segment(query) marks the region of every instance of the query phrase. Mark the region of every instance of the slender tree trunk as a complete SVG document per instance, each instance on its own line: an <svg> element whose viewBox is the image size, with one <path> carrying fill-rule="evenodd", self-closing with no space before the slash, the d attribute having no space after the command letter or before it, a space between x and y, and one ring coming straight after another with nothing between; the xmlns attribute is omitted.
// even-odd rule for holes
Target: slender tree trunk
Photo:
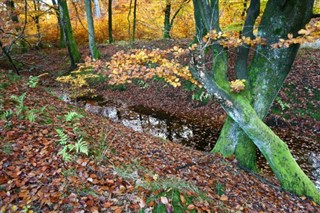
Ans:
<svg viewBox="0 0 320 213"><path fill-rule="evenodd" d="M36 44L36 48L38 49L42 48L42 39L40 27L40 14L37 13L40 12L40 4L39 0L33 0L34 10L36 13L36 14L33 18L34 21L36 26L37 32L37 36L38 40Z"/></svg>
<svg viewBox="0 0 320 213"><path fill-rule="evenodd" d="M97 59L101 57L101 55L98 49L97 48L95 40L94 24L93 22L92 11L91 0L85 0L86 13L88 26L89 45L89 46L92 58Z"/></svg>
<svg viewBox="0 0 320 213"><path fill-rule="evenodd" d="M58 0L59 10L60 14L60 18L61 22L60 23L60 27L63 29L65 42L68 49L68 51L70 59L71 69L75 69L76 67L76 63L79 63L81 58L81 56L78 50L73 34L70 20L67 3L66 4L66 0Z"/></svg>
<svg viewBox="0 0 320 213"><path fill-rule="evenodd" d="M100 7L99 0L94 0L94 6L95 16L96 18L100 18L101 16L101 12Z"/></svg>
<svg viewBox="0 0 320 213"><path fill-rule="evenodd" d="M59 32L59 47L61 48L65 48L66 46L64 38L64 34L63 29L61 26L61 22L60 17L59 10L55 10L56 15L57 17ZM52 0L52 5L54 6L58 5L57 4L55 0Z"/></svg>
<svg viewBox="0 0 320 213"><path fill-rule="evenodd" d="M6 56L13 67L17 75L20 75L19 69L18 69L10 55L7 50L3 45L1 39L0 42L0 46L2 50L2 51L4 54Z"/></svg>
<svg viewBox="0 0 320 213"><path fill-rule="evenodd" d="M112 18L112 0L109 0L108 3L108 27L109 39L109 43L113 43L114 39L113 41L112 28L112 23L113 25Z"/></svg>
<svg viewBox="0 0 320 213"><path fill-rule="evenodd" d="M132 35L131 42L133 43L135 40L136 27L136 23L137 17L136 19L137 13L137 0L134 0L133 16L133 24Z"/></svg>
<svg viewBox="0 0 320 213"><path fill-rule="evenodd" d="M170 35L171 27L170 21L171 9L171 3L170 1L166 1L166 6L164 12L165 13L164 20L164 27L163 38L168 39L172 38L171 37Z"/></svg>
<svg viewBox="0 0 320 213"><path fill-rule="evenodd" d="M171 15L171 11L172 7L171 1L166 0L166 7L164 13L165 11L164 25L164 29L163 38L171 38L170 32L171 32L173 25L175 19L183 7L190 2L190 0L186 0L182 1L179 7L173 15L171 19L170 20Z"/></svg>
<svg viewBox="0 0 320 213"><path fill-rule="evenodd" d="M131 35L131 19L130 21L131 14L132 4L132 0L130 0L129 4L129 8L127 17L128 25L128 35L130 41Z"/></svg>

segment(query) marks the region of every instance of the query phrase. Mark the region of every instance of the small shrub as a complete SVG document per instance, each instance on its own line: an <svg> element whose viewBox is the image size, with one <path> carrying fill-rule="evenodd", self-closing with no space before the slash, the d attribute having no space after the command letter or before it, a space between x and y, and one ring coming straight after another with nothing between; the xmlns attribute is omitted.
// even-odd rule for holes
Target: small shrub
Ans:
<svg viewBox="0 0 320 213"><path fill-rule="evenodd" d="M75 99L77 98L89 96L90 97L95 97L95 90L90 88L90 86L89 81L95 79L100 79L100 77L98 74L94 74L94 68L91 66L87 67L83 66L80 66L78 70L74 71L69 75L64 76L56 78L57 81L63 83L68 84L70 92L71 92L70 97Z"/></svg>

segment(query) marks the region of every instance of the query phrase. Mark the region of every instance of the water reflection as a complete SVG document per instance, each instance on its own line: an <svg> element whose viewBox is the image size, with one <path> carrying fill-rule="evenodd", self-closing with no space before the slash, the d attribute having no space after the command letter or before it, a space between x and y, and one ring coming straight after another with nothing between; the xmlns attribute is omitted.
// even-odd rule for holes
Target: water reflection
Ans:
<svg viewBox="0 0 320 213"><path fill-rule="evenodd" d="M218 132L217 130L204 125L191 123L185 120L180 120L169 115L164 112L155 112L151 109L140 106L137 106L130 109L125 108L121 107L109 106L99 106L86 103L85 109L90 112L97 114L99 114L116 122L121 123L125 126L130 128L136 131L154 135L154 136L170 140L174 142L182 143L182 144L193 147L200 150L209 150L212 148L210 144L211 141L216 141Z"/></svg>

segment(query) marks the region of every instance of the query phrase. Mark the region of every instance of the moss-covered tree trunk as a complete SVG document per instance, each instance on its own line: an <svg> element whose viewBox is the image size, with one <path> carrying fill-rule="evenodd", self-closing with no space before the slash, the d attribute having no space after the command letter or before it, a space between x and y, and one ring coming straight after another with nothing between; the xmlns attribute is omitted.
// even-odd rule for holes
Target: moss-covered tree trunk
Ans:
<svg viewBox="0 0 320 213"><path fill-rule="evenodd" d="M209 94L213 96L218 100L225 111L241 128L245 133L254 143L262 153L267 160L270 166L280 183L282 188L298 195L305 195L312 198L315 202L320 203L320 193L312 182L301 169L290 152L289 148L260 118L251 105L249 100L248 100L239 94L232 94L218 86L209 75L201 74L200 73L199 78L202 83Z"/></svg>
<svg viewBox="0 0 320 213"><path fill-rule="evenodd" d="M64 33L62 27L60 26L60 22L61 23L59 10L55 9L56 16L57 16L59 31L59 47L61 48L65 48L66 46L64 38ZM55 0L52 0L52 5L55 7L57 4Z"/></svg>
<svg viewBox="0 0 320 213"><path fill-rule="evenodd" d="M98 59L102 56L101 55L96 45L95 38L94 26L92 14L92 7L91 0L85 0L85 4L87 20L88 28L89 43L89 47L92 58L97 59Z"/></svg>
<svg viewBox="0 0 320 213"><path fill-rule="evenodd" d="M212 62L208 61L206 56L208 53L207 48L208 44L203 41L199 40L198 48L190 65L193 76L199 80L210 95L214 96L221 105L228 115L227 124L223 128L220 142L216 145L215 150L221 153L235 154L241 156L241 160L248 161L252 161L251 157L255 154L255 149L249 149L245 147L252 142L264 155L277 178L281 184L282 188L298 195L305 195L313 198L315 202L320 203L320 194L311 180L305 174L301 169L291 154L286 144L268 127L262 121L266 114L283 83L289 71L295 57L298 48L297 44L288 48L273 49L269 46L282 38L286 37L288 33L296 34L299 29L303 28L310 18L313 1L285 0L279 2L278 0L269 0L259 28L259 35L267 39L268 45L264 47L260 46L256 49L256 53L247 74L247 91L243 91L239 94L230 92L228 80L226 77L227 67L227 55L225 50L216 43L212 46L214 56ZM197 1L201 15L202 26L208 31L214 30L219 31L219 19L215 17L219 10L218 1ZM212 63L212 67L209 71L207 64Z"/></svg>
<svg viewBox="0 0 320 213"><path fill-rule="evenodd" d="M78 50L77 45L75 39L73 35L72 28L70 20L68 8L66 0L58 0L59 11L60 17L60 27L63 29L65 42L68 49L68 53L69 53L71 67L72 69L76 68L76 63L80 63L81 56Z"/></svg>
<svg viewBox="0 0 320 213"><path fill-rule="evenodd" d="M81 59L81 56L79 51L74 37L73 34L70 18L67 4L66 0L58 0L59 11L60 19L60 26L63 31L64 39L66 46L68 50L70 60L71 68L72 69L76 68L76 63L79 63Z"/></svg>
<svg viewBox="0 0 320 213"><path fill-rule="evenodd" d="M167 39L172 37L170 35L171 27L170 21L171 9L171 3L170 1L166 1L166 6L164 12L164 27L163 38Z"/></svg>
<svg viewBox="0 0 320 213"><path fill-rule="evenodd" d="M274 49L269 46L258 46L252 62L248 70L243 64L247 64L247 56L243 55L243 51L239 51L238 59L243 60L240 64L239 78L247 78L249 85L251 98L253 106L260 118L263 119L267 114L284 81L290 70L298 49L298 45L287 48L279 49ZM277 42L279 38L286 38L288 33L292 33L297 34L298 30L304 27L306 23L310 20L313 2L312 0L302 2L297 0L278 2L277 1L269 1L263 16L259 29L259 36L266 38L269 44ZM251 140L246 136L235 122L228 118L225 123L218 141L213 151L221 153L225 156L229 156L235 153L239 162L244 166L251 169L256 169L256 154L255 147Z"/></svg>

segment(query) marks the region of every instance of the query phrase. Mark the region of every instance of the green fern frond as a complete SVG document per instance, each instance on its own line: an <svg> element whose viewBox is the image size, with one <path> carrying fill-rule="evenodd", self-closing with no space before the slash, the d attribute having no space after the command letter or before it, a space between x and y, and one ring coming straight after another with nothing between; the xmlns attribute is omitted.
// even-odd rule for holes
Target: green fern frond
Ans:
<svg viewBox="0 0 320 213"><path fill-rule="evenodd" d="M26 92L24 93L23 94L19 96L13 95L10 96L11 99L21 105L22 104L23 104L25 96L26 96Z"/></svg>
<svg viewBox="0 0 320 213"><path fill-rule="evenodd" d="M32 110L28 111L26 116L27 120L29 120L31 122L35 122L36 120L36 116L37 118L35 111L36 110Z"/></svg>
<svg viewBox="0 0 320 213"><path fill-rule="evenodd" d="M88 146L86 142L84 141L82 137L74 144L74 145L76 153L82 153L88 155Z"/></svg>
<svg viewBox="0 0 320 213"><path fill-rule="evenodd" d="M59 138L60 138L59 143L59 144L63 145L67 144L69 138L68 137L63 131L64 130L59 129L55 129L58 134Z"/></svg>
<svg viewBox="0 0 320 213"><path fill-rule="evenodd" d="M61 155L63 160L67 162L70 162L71 161L73 157L68 151L68 146L64 146L63 149L61 149L58 153L58 155Z"/></svg>
<svg viewBox="0 0 320 213"><path fill-rule="evenodd" d="M72 111L73 112L68 112L67 116L66 114L65 116L65 120L68 122L70 122L70 121L79 119L83 117L84 116L76 112Z"/></svg>

